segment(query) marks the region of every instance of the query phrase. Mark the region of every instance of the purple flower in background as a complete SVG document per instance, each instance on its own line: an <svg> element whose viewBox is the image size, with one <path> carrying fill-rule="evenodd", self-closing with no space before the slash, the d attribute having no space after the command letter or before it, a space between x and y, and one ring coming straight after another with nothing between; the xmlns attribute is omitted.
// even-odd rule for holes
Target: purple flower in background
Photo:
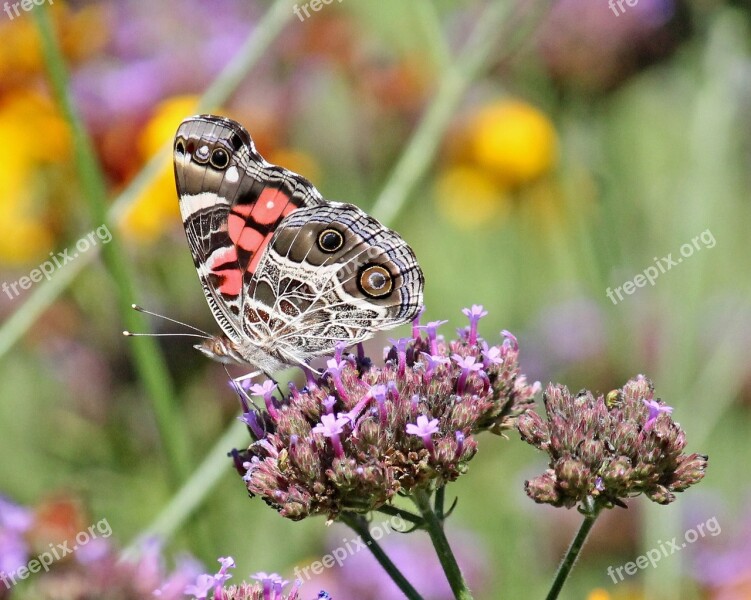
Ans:
<svg viewBox="0 0 751 600"><path fill-rule="evenodd" d="M20 567L26 565L28 559L29 549L24 536L31 526L33 520L33 516L31 511L0 496L0 573L13 573Z"/></svg>
<svg viewBox="0 0 751 600"><path fill-rule="evenodd" d="M710 512L704 512L690 524L690 528L698 530L698 525L702 524L702 535L692 547L693 554L692 559L693 567L690 571L695 579L707 588L707 597L716 600L739 600L749 598L751 591L751 513L748 509L748 497L742 505L746 507L744 515L734 517L725 510L717 510L717 506ZM732 531L728 531L729 527L721 526L728 523L733 523ZM707 519L707 514L714 515Z"/></svg>
<svg viewBox="0 0 751 600"><path fill-rule="evenodd" d="M311 579L305 578L305 589L326 589L335 600L378 600L403 598L403 595L367 549L358 548L352 541L352 532L336 524L332 529L327 545L330 551L336 548L353 548L341 564L318 575L307 574ZM381 523L374 522L371 528L383 534L379 542L387 554L426 600L453 600L454 598L443 571L427 536L404 536L395 532L403 529L395 517ZM449 527L447 532L458 562L476 598L488 597L491 570L487 554L481 539L470 533Z"/></svg>
<svg viewBox="0 0 751 600"><path fill-rule="evenodd" d="M73 72L71 83L74 95L87 120L95 130L108 128L114 119L129 119L148 112L167 97L195 93L203 89L237 52L254 27L256 20L252 6L237 0L217 0L209 5L199 0L187 0L179 3L169 1L149 6L138 2L128 1L108 4L112 26L111 38L105 51L98 60L90 60ZM176 20L173 13L180 10L180 19Z"/></svg>
<svg viewBox="0 0 751 600"><path fill-rule="evenodd" d="M612 90L641 68L670 55L688 31L685 3L680 0L643 0L630 4L624 1L592 2L588 0L561 0L553 5L539 30L538 43L541 55L551 77L560 83L590 92Z"/></svg>

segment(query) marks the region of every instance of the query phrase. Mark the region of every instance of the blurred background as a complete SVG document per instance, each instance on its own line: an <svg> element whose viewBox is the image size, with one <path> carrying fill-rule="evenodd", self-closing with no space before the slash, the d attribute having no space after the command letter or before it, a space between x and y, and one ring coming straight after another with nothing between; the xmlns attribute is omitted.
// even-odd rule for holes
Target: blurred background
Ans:
<svg viewBox="0 0 751 600"><path fill-rule="evenodd" d="M203 297L181 227L171 165L164 151L181 119L204 109L245 123L265 158L309 177L327 198L355 203L401 233L414 249L426 275L426 319L450 319L444 334L465 323L459 309L477 303L489 310L480 332L491 341L505 328L519 337L522 369L530 379L607 392L639 372L648 375L687 433L687 451L710 454L706 479L666 508L639 498L601 518L562 598L682 598L751 599L751 415L751 47L751 4L746 0L639 0L608 5L607 1L335 0L330 3L250 0L53 2L41 6L6 3L0 28L0 495L35 512L36 520L91 524L106 518L122 547L148 528L235 420L239 406L221 366L196 353L189 338L123 339L122 329L169 333L182 328L127 311L131 301L212 332L218 331ZM535 505L524 495L523 482L545 468L545 458L512 434L506 440L486 435L468 473L447 491L460 500L450 522L480 598L542 598L580 518L576 512ZM223 458L220 478L210 479L192 518L177 526L164 551L168 558L187 551L213 569L217 556L234 555L240 578L258 569L290 575L339 541L322 519L288 522L248 493ZM607 566L618 566L714 517L723 529L621 582L608 577ZM336 599L397 597L361 580L375 569L354 562L325 576ZM430 553L419 534L386 541L410 564ZM648 284L634 278L670 257L681 260ZM70 127L64 101L70 101L91 143ZM63 102L47 74L48 57L65 93ZM391 332L367 345L377 359ZM33 274L45 262L58 260L48 278Z"/></svg>

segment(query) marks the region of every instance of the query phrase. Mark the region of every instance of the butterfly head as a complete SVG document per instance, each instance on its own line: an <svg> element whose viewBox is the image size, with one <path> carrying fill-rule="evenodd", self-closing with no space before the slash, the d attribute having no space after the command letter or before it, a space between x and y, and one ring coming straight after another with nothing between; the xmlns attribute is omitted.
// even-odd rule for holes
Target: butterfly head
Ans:
<svg viewBox="0 0 751 600"><path fill-rule="evenodd" d="M194 347L209 358L225 364L242 364L246 363L242 355L232 340L223 335L218 335L210 337Z"/></svg>

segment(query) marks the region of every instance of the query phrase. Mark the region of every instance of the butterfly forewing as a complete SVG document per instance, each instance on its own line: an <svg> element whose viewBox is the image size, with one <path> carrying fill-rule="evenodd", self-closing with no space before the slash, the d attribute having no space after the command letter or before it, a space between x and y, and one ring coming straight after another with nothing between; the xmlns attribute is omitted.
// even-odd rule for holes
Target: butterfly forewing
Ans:
<svg viewBox="0 0 751 600"><path fill-rule="evenodd" d="M174 147L175 176L182 218L193 257L208 303L225 334L239 344L243 339L241 317L245 274L255 270L266 246L280 221L298 207L322 203L321 197L307 180L289 171L266 163L257 152L247 131L237 123L228 119L206 115L186 119L177 130Z"/></svg>
<svg viewBox="0 0 751 600"><path fill-rule="evenodd" d="M229 356L271 371L283 365L305 363L313 357L332 352L338 342L355 343L371 337L377 330L391 328L413 319L422 304L423 275L412 251L402 238L353 205L324 201L318 191L303 177L265 161L256 150L250 136L242 126L228 118L203 115L187 119L179 126L174 145L175 177L186 234L206 298L214 316L231 343ZM221 354L202 348L208 355L225 360L224 347L220 342Z"/></svg>

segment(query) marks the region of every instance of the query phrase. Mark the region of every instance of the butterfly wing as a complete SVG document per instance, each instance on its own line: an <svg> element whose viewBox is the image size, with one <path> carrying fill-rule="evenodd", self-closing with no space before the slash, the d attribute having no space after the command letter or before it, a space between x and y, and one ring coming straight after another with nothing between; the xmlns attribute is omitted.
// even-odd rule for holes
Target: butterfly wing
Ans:
<svg viewBox="0 0 751 600"><path fill-rule="evenodd" d="M376 331L395 327L414 319L423 303L424 278L413 251L401 237L354 205L328 201L324 205L301 208L284 218L271 240L256 272L247 276L248 292L243 308L245 331L258 339L266 339L274 352L289 362L299 362L308 358L332 353L338 342L356 343L372 337Z"/></svg>
<svg viewBox="0 0 751 600"><path fill-rule="evenodd" d="M306 179L283 168L269 164L258 153L248 133L239 123L223 117L201 115L185 119L178 128L173 149L175 176L180 208L189 245L205 296L215 318L227 337L237 344L242 344L246 335L243 326L242 308L245 301L246 283L258 269L265 250L282 220L298 208L323 204L321 196Z"/></svg>

